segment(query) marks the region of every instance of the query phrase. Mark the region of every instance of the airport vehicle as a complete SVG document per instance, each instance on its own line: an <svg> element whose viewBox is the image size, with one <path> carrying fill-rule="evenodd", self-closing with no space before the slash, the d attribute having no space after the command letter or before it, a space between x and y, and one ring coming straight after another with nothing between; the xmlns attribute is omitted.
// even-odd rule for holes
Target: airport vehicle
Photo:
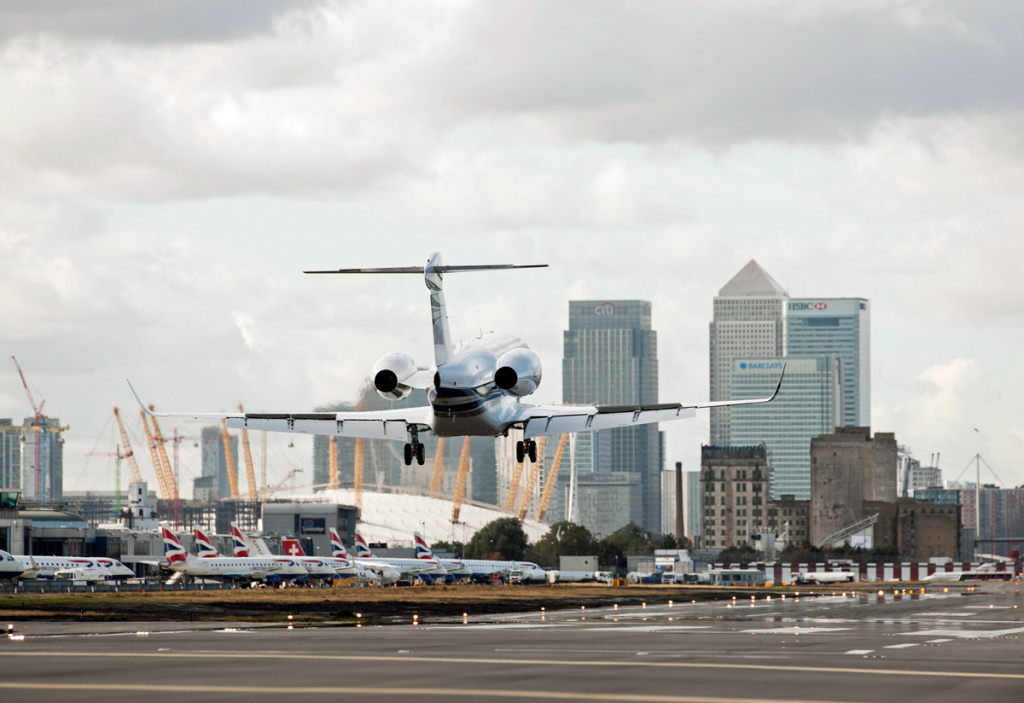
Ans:
<svg viewBox="0 0 1024 703"><path fill-rule="evenodd" d="M795 580L796 585L822 585L834 583L851 583L857 580L857 575L851 572L822 572L816 571L810 572L806 571L800 573Z"/></svg>
<svg viewBox="0 0 1024 703"><path fill-rule="evenodd" d="M355 533L356 551L356 564L380 573L379 569L391 569L398 572L400 577L410 579L418 578L429 583L435 578L440 578L443 582L448 575L447 571L442 567L436 557L427 559L405 558L383 558L375 556L368 546L366 541L358 531Z"/></svg>
<svg viewBox="0 0 1024 703"><path fill-rule="evenodd" d="M550 570L545 573L549 584L562 583L591 583L597 581L597 576L595 572L568 570Z"/></svg>
<svg viewBox="0 0 1024 703"><path fill-rule="evenodd" d="M177 580L184 576L223 581L264 581L274 582L308 576L308 572L301 564L290 558L260 557L230 557L222 556L218 553L200 558L188 554L175 534L166 528L162 528L165 556L167 560L167 568L175 573L171 580Z"/></svg>
<svg viewBox="0 0 1024 703"><path fill-rule="evenodd" d="M89 567L78 567L62 569L58 570L53 577L55 581L66 581L94 583L113 579L111 572L103 567L91 566Z"/></svg>
<svg viewBox="0 0 1024 703"><path fill-rule="evenodd" d="M518 337L506 332L487 332L455 346L451 338L442 279L448 273L502 269L535 268L547 266L505 264L460 266L443 264L440 253L433 252L423 266L305 271L310 274L422 274L429 292L434 346L434 366L421 369L407 353L395 351L383 355L372 367L372 383L378 395L395 401L407 397L415 388L427 391L428 406L388 410L329 413L153 413L131 389L144 412L155 417L178 417L209 421L225 420L229 428L383 439L404 441L404 464L424 464L424 447L419 438L427 432L439 437L460 436L506 436L511 429L523 431L516 447L517 461L537 461L536 437L640 425L693 417L697 409L771 402L778 394L783 378L769 397L699 403L616 406L553 406L525 404L522 399L538 389L544 371L539 357Z"/></svg>
<svg viewBox="0 0 1024 703"><path fill-rule="evenodd" d="M0 552L2 559L0 563L0 577L5 578L32 579L54 579L60 571L72 569L92 569L105 571L105 579L118 580L135 577L135 572L117 560L104 557L100 558L20 555L11 555L6 552ZM19 567L22 573L12 576L6 575ZM17 565L8 570L2 566L11 566L8 557Z"/></svg>

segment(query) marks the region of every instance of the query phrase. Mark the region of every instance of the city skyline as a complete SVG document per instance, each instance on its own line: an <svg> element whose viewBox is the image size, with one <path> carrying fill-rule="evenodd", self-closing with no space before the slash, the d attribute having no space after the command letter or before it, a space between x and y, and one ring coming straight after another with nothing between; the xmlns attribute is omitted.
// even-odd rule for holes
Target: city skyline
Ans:
<svg viewBox="0 0 1024 703"><path fill-rule="evenodd" d="M491 327L519 334L546 363L537 402L560 400L563 313L570 299L649 299L659 336L660 402L709 400L708 320L720 285L753 258L797 296L863 297L872 303L871 431L893 432L920 459L939 452L944 478L954 480L979 452L1007 486L1024 484L1024 432L1016 421L1024 375L1011 350L1024 344L1024 293L1016 283L1024 242L1016 230L1024 206L1020 127L1024 122L1024 18L1004 7L927 3L779 6L756 3L704 7L607 3L585 14L558 6L408 4L384 14L371 5L310 2L267 5L201 17L186 5L103 16L52 5L0 11L0 83L13 106L0 136L0 328L6 355L16 355L36 399L65 426L63 491L106 489L113 480L113 460L85 452L112 452L118 440L109 408L117 402L132 433L140 422L125 377L158 409L276 411L354 401L376 358L395 348L426 365L432 352L425 290L416 278L326 280L300 273L313 268L414 265L436 249L451 263L549 263L551 269L466 275L445 280L453 335L465 339ZM696 419L665 424L666 464L696 469L711 421L703 410ZM272 485L313 462L311 440L272 437L268 470ZM0 365L0 416L20 421L32 412L10 359ZM201 472L196 451L182 446L182 487ZM143 444L136 445L143 474L156 486Z"/></svg>

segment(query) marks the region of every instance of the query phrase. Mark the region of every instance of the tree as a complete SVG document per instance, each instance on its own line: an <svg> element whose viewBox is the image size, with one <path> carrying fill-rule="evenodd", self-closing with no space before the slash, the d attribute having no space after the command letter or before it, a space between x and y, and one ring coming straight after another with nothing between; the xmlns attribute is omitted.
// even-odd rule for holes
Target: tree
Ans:
<svg viewBox="0 0 1024 703"><path fill-rule="evenodd" d="M755 563L762 558L761 553L752 546L744 544L738 546L734 545L722 550L719 554L717 561L721 563Z"/></svg>
<svg viewBox="0 0 1024 703"><path fill-rule="evenodd" d="M546 535L535 544L530 546L527 555L534 561L543 566L554 567L558 566L558 559L562 556L577 556L600 555L600 550L597 542L588 529L581 525L565 521L554 524Z"/></svg>
<svg viewBox="0 0 1024 703"><path fill-rule="evenodd" d="M521 560L528 545L528 539L518 519L510 517L496 519L483 527L470 539L466 546L465 553L466 558L475 559L488 559Z"/></svg>

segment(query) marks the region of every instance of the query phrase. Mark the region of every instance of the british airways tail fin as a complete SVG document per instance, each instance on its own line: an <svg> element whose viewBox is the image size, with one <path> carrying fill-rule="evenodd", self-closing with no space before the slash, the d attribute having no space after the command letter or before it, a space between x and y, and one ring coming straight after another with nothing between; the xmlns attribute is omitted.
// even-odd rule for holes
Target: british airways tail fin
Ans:
<svg viewBox="0 0 1024 703"><path fill-rule="evenodd" d="M356 556L364 558L374 558L374 555L372 551L368 546L367 542L359 532L355 532L355 542Z"/></svg>
<svg viewBox="0 0 1024 703"><path fill-rule="evenodd" d="M414 532L415 556L417 558L426 560L435 558L435 556L427 544L425 540L419 532Z"/></svg>
<svg viewBox="0 0 1024 703"><path fill-rule="evenodd" d="M330 527L329 531L333 557L348 559L349 555L346 548L337 531L334 527Z"/></svg>
<svg viewBox="0 0 1024 703"><path fill-rule="evenodd" d="M164 552L169 566L178 563L184 563L187 559L187 553L177 536L172 532L166 528L161 528L164 545Z"/></svg>
<svg viewBox="0 0 1024 703"><path fill-rule="evenodd" d="M195 540L198 551L198 555L202 558L211 558L221 556L219 552L213 544L209 537L205 533L196 527L194 533Z"/></svg>
<svg viewBox="0 0 1024 703"><path fill-rule="evenodd" d="M247 557L251 556L248 540L235 522L230 523L233 543L233 555L236 557Z"/></svg>

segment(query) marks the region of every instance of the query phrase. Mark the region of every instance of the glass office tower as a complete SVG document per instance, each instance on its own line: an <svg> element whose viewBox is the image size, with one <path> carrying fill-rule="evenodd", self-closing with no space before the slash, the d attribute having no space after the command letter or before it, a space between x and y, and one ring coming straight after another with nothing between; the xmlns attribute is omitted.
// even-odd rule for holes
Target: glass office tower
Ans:
<svg viewBox="0 0 1024 703"><path fill-rule="evenodd" d="M813 437L833 432L835 427L842 425L843 402L841 361L835 356L791 357L753 357L734 359L732 369L732 393L734 398L762 397L772 393L785 363L785 380L778 396L772 403L734 407L732 415L732 446L755 446L763 443L768 451L768 465L771 471L769 490L772 501L785 494L791 494L802 500L810 499L810 442Z"/></svg>
<svg viewBox="0 0 1024 703"><path fill-rule="evenodd" d="M843 389L843 426L870 427L870 310L868 300L859 298L814 298L810 299L791 299L787 304L786 339L786 354L792 356L808 356L831 355L838 357L842 361Z"/></svg>
<svg viewBox="0 0 1024 703"><path fill-rule="evenodd" d="M563 377L563 402L570 404L603 405L650 404L658 402L657 334L651 327L651 302L635 300L604 301L570 301L569 328L564 334ZM657 424L629 428L620 428L581 435L577 461L580 471L621 472L640 475L642 502L641 513L630 518L647 530L658 531L661 526L661 501L660 478L662 462ZM590 467L582 463L589 454Z"/></svg>

